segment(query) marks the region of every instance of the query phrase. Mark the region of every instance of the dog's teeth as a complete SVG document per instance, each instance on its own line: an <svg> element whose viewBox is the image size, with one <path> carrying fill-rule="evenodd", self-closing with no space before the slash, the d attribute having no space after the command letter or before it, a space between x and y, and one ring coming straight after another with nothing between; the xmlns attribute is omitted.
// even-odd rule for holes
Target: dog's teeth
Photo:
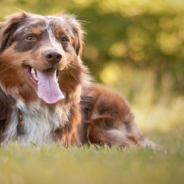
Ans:
<svg viewBox="0 0 184 184"><path fill-rule="evenodd" d="M35 69L31 67L31 73L33 78L37 81L38 81L38 79L36 75L36 70Z"/></svg>
<svg viewBox="0 0 184 184"><path fill-rule="evenodd" d="M57 69L56 74L56 80L58 83L59 77L59 71Z"/></svg>
<svg viewBox="0 0 184 184"><path fill-rule="evenodd" d="M35 69L33 68L31 68L31 74L35 74Z"/></svg>
<svg viewBox="0 0 184 184"><path fill-rule="evenodd" d="M32 75L35 80L38 81L38 79L35 73L32 74Z"/></svg>

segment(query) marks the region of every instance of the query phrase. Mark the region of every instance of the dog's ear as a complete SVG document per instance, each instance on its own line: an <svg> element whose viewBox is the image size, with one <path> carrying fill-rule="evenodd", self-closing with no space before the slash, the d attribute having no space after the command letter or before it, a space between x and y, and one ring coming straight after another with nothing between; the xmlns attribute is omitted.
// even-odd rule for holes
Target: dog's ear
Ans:
<svg viewBox="0 0 184 184"><path fill-rule="evenodd" d="M0 52L1 52L9 46L11 42L12 36L17 27L20 25L27 16L27 13L26 13L22 11L23 12L20 12L16 14L14 14L5 18L8 19L4 22L1 22L0 25Z"/></svg>
<svg viewBox="0 0 184 184"><path fill-rule="evenodd" d="M84 32L82 28L80 23L75 19L74 20L76 21L73 21L72 28L73 33L75 37L74 46L74 47L76 51L77 55L81 56L82 55L83 45L83 40Z"/></svg>

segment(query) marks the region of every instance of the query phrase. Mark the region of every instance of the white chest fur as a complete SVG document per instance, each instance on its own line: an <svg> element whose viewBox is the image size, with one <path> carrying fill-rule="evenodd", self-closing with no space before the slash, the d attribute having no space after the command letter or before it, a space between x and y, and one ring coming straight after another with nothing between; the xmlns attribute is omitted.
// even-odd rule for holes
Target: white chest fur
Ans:
<svg viewBox="0 0 184 184"><path fill-rule="evenodd" d="M53 142L53 132L54 130L68 122L67 118L69 113L69 109L60 104L59 106L59 104L52 106L42 106L41 107L40 102L36 102L28 104L24 104L23 102L19 100L16 104L16 108L13 111L5 133L5 137L6 137L3 143L6 143L10 141L18 141L19 145L29 145L32 143L37 144L35 145L42 144L52 144ZM24 125L26 131L24 134L20 134L17 130L19 115L18 109L20 110L23 117Z"/></svg>

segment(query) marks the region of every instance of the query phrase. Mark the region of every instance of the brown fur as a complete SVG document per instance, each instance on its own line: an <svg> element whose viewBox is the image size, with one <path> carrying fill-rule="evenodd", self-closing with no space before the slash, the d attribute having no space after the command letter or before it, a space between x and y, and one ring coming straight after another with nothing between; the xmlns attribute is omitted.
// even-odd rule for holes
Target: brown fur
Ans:
<svg viewBox="0 0 184 184"><path fill-rule="evenodd" d="M6 22L0 24L0 112L0 131L1 143L3 139L3 134L6 130L6 126L9 122L9 118L11 115L12 109L16 108L15 104L17 99L21 99L24 103L28 103L38 101L37 90L33 84L26 75L24 69L25 65L28 65L39 70L45 70L54 67L61 72L59 76L59 86L66 98L64 102L57 103L64 103L63 108L69 109L68 121L65 125L57 128L53 133L55 142L68 145L72 144L85 144L89 142L97 144L117 145L121 147L130 147L135 145L157 147L154 143L144 138L134 122L134 117L130 110L128 103L124 97L117 93L99 84L93 84L85 77L89 77L88 70L83 64L80 58L82 52L83 38L84 33L79 22L73 16L67 15L61 15L50 17L51 25L55 25L54 35L57 41L54 47L47 37L41 38L49 33L41 29L48 18L38 15L22 12L9 17ZM56 49L62 53L62 58L60 62L52 66L47 62L43 56L46 49ZM27 28L31 27L31 31L39 41L35 42L36 46L31 50L21 35L26 33ZM67 35L69 41L66 43L58 44L61 35ZM55 105L50 105L42 101L42 106L48 105L51 110ZM37 20L37 24L32 26L31 22L33 22ZM30 45L35 43L30 41Z"/></svg>
<svg viewBox="0 0 184 184"><path fill-rule="evenodd" d="M125 98L119 94L101 85L97 84L93 84L91 87L86 89L82 97L81 103L83 114L83 128L81 125L81 129L83 129L83 135L86 130L85 138L80 138L84 142L89 141L92 143L102 144L106 144L110 146L115 145L122 147L129 147L135 145L146 146L141 143L145 138L139 130L134 122L134 117ZM148 145L154 147L154 143L148 141ZM86 129L84 124L88 124Z"/></svg>

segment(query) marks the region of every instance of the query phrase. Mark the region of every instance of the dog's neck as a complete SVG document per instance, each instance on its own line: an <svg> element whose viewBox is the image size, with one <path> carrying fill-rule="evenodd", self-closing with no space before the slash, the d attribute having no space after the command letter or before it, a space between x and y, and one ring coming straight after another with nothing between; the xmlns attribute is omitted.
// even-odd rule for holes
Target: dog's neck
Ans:
<svg viewBox="0 0 184 184"><path fill-rule="evenodd" d="M40 101L27 104L23 103L22 101L18 100L16 104L16 107L14 108L9 121L5 134L6 139L5 139L4 143L6 143L10 141L10 140L14 141L18 141L20 145L28 145L32 142L37 145L37 144L48 143L48 144L53 143L53 131L60 127L64 126L64 124L68 122L69 109L66 107L60 104L56 104L55 106L41 106L41 105ZM24 125L18 125L20 120L20 112L21 114L21 119L24 123Z"/></svg>

